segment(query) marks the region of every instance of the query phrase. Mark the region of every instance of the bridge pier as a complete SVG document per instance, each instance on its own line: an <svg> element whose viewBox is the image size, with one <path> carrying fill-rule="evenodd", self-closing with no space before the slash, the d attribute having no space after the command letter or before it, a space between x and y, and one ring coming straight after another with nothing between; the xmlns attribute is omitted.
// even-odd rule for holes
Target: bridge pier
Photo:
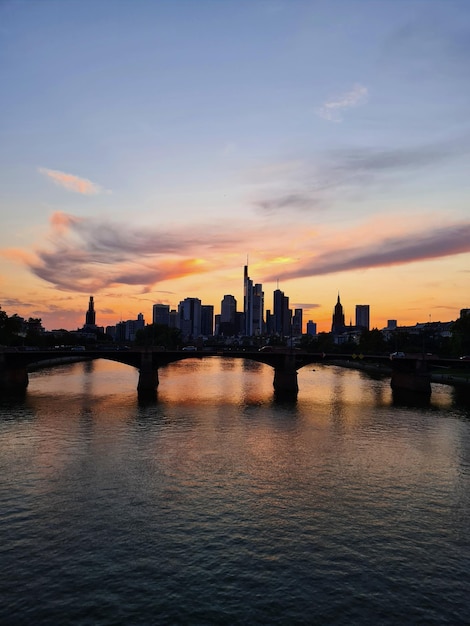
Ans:
<svg viewBox="0 0 470 626"><path fill-rule="evenodd" d="M139 370L139 379L137 389L139 395L154 395L159 384L158 373L158 368L153 365L153 356L151 352L142 352L141 362Z"/></svg>
<svg viewBox="0 0 470 626"><path fill-rule="evenodd" d="M278 366L274 368L274 376L273 385L276 396L292 398L297 396L299 388L298 385L298 377L294 362L287 358L286 361L282 366L283 367Z"/></svg>
<svg viewBox="0 0 470 626"><path fill-rule="evenodd" d="M405 391L414 392L431 396L431 378L425 358L410 362L408 362L397 359L393 360L391 380L391 388L395 391Z"/></svg>
<svg viewBox="0 0 470 626"><path fill-rule="evenodd" d="M0 390L12 393L19 393L23 392L27 389L29 382L28 371L26 367L7 367L4 361L3 354L0 360Z"/></svg>

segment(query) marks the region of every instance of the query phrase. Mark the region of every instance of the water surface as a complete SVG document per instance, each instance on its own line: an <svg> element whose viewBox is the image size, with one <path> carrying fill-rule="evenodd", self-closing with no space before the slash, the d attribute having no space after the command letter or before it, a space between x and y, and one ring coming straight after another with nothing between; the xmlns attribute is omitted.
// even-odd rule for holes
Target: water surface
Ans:
<svg viewBox="0 0 470 626"><path fill-rule="evenodd" d="M0 400L0 560L0 622L7 624L393 624L468 624L470 551L470 405L451 388L435 384L429 405L419 406L393 398L388 379L372 379L365 373L334 367L310 366L299 371L299 398L294 404L274 400L272 370L263 364L216 358L199 361L186 361L161 369L157 402L139 403L136 392L138 373L122 364L102 361L64 366L31 374L29 390L23 400Z"/></svg>

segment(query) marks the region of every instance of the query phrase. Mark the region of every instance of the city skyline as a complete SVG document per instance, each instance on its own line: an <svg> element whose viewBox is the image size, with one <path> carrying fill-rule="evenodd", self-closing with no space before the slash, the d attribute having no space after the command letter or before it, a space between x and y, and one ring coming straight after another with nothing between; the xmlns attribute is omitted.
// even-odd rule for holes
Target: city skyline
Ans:
<svg viewBox="0 0 470 626"><path fill-rule="evenodd" d="M315 327L316 334L317 321L303 317L303 309L289 307L289 297L280 290L275 288L272 295L272 306L261 310L260 326L247 331L247 323L246 300L239 308L237 300L232 294L225 294L218 305L204 302L198 297L186 297L173 308L166 304L154 303L148 316L140 311L126 319L115 320L112 324L102 325L96 318L96 311L94 307L94 296L89 296L87 309L83 311L84 324L79 324L76 329L67 329L74 331L101 329L106 333L108 328L115 327L120 324L132 322L139 320L147 325L153 324L166 325L181 329L174 318L180 316L181 311L194 306L193 302L197 300L200 310L197 315L199 325L202 309L211 309L212 323L212 332L199 332L200 335L222 334L228 336L243 336L251 337L275 335L289 336L297 328L296 336L300 334L312 334L309 330L309 325ZM388 318L385 327L378 327L370 324L370 304L353 304L355 312L354 325L352 312L348 311L347 320L345 309L338 292L336 303L332 306L330 318L330 328L323 332L341 334L351 328L367 330L375 329L384 330L401 326L396 319ZM227 332L228 328L222 329L217 327L220 323L229 324L231 332ZM182 319L193 320L194 314L183 315ZM248 276L246 265L244 271L244 285ZM459 311L459 317L468 309L464 308ZM424 323L415 322L409 326L418 326ZM283 311L289 314L284 319ZM446 324L456 320L445 320ZM429 318L424 324L432 323ZM263 287L260 283L255 287ZM61 329L46 329L48 331ZM189 334L195 336L190 330Z"/></svg>
<svg viewBox="0 0 470 626"><path fill-rule="evenodd" d="M0 103L0 195L2 222L0 237L0 306L6 313L41 318L46 329L81 327L90 294L95 298L97 324L107 326L142 313L151 321L153 304L167 304L174 310L184 298L199 298L218 313L223 295L232 294L243 311L244 286L241 273L248 254L251 281L264 288L264 310L272 309L271 295L277 288L288 296L290 309L303 309L303 322L314 321L319 332L331 330L331 315L339 291L348 323L358 302L370 305L370 327L383 328L392 317L401 325L458 319L460 309L469 307L470 235L467 184L470 149L468 63L469 54L470 6L464 0L398 3L388 0L378 2L230 1L112 3L8 2L0 6L0 36L5 52L0 68L4 94Z"/></svg>

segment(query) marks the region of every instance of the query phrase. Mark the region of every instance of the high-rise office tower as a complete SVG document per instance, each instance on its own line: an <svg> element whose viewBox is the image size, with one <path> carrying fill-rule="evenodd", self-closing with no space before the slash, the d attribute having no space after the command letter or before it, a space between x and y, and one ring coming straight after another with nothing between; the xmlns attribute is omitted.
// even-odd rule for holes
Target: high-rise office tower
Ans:
<svg viewBox="0 0 470 626"><path fill-rule="evenodd" d="M169 327L174 329L179 327L178 326L178 310L174 309L170 309L169 322Z"/></svg>
<svg viewBox="0 0 470 626"><path fill-rule="evenodd" d="M235 324L235 321L237 302L233 295L224 295L223 299L221 302L221 315L220 319L221 323Z"/></svg>
<svg viewBox="0 0 470 626"><path fill-rule="evenodd" d="M345 330L345 319L342 305L340 301L340 296L338 292L337 302L335 306L334 311L332 318L332 334L342 334Z"/></svg>
<svg viewBox="0 0 470 626"><path fill-rule="evenodd" d="M214 331L214 305L201 305L201 334L205 336L212 336Z"/></svg>
<svg viewBox="0 0 470 626"><path fill-rule="evenodd" d="M236 323L237 317L237 302L234 296L226 294L221 302L221 313L219 317L219 323L216 322L217 329L216 332L227 337L236 335L240 330Z"/></svg>
<svg viewBox="0 0 470 626"><path fill-rule="evenodd" d="M365 329L369 331L370 325L370 305L356 305L356 316L355 323L356 327Z"/></svg>
<svg viewBox="0 0 470 626"><path fill-rule="evenodd" d="M291 331L291 324L292 312L289 308L289 299L280 289L276 289L273 293L273 307L274 325L275 333L286 337L290 335Z"/></svg>
<svg viewBox="0 0 470 626"><path fill-rule="evenodd" d="M307 323L307 334L312 336L316 336L317 332L317 324L311 320L310 319Z"/></svg>
<svg viewBox="0 0 470 626"><path fill-rule="evenodd" d="M90 296L89 303L88 311L86 313L85 326L95 326L95 319L96 319L94 307L94 303L93 296Z"/></svg>
<svg viewBox="0 0 470 626"><path fill-rule="evenodd" d="M178 327L181 331L183 339L186 340L190 338L196 339L201 333L201 306L202 308L201 301L197 298L187 298L178 304Z"/></svg>
<svg viewBox="0 0 470 626"><path fill-rule="evenodd" d="M266 334L271 335L275 334L275 318L271 311L272 310L267 309L266 312Z"/></svg>
<svg viewBox="0 0 470 626"><path fill-rule="evenodd" d="M258 336L263 334L264 330L264 293L262 289L262 284L255 284L253 290L253 296L252 300L253 304L252 325L252 334Z"/></svg>
<svg viewBox="0 0 470 626"><path fill-rule="evenodd" d="M264 331L264 293L262 289L262 284L257 284L253 285L253 281L248 277L248 265L244 265L244 306L243 310L244 320L244 333L246 336L261 335Z"/></svg>
<svg viewBox="0 0 470 626"><path fill-rule="evenodd" d="M294 314L292 320L292 332L294 336L298 336L302 334L303 324L303 309L299 308L294 309Z"/></svg>
<svg viewBox="0 0 470 626"><path fill-rule="evenodd" d="M244 265L244 317L245 323L244 334L247 336L252 336L253 332L253 281L249 278L248 273L248 265Z"/></svg>
<svg viewBox="0 0 470 626"><path fill-rule="evenodd" d="M152 320L153 324L165 325L169 326L170 314L170 306L163 304L153 304L153 311Z"/></svg>

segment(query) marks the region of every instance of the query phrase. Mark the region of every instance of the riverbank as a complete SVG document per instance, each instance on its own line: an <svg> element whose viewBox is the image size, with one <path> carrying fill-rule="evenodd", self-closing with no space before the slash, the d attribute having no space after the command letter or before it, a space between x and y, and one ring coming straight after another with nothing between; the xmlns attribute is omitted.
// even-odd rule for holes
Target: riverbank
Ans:
<svg viewBox="0 0 470 626"><path fill-rule="evenodd" d="M374 363L369 363L362 361L333 360L328 362L331 364L347 368L365 371L371 374L378 374L384 376L392 375L392 368L382 364ZM442 373L430 372L431 382L450 385L470 386L470 372L461 373L455 370L449 370Z"/></svg>
<svg viewBox="0 0 470 626"><path fill-rule="evenodd" d="M43 360L39 362L30 364L28 367L28 371L31 372L41 370L50 367L63 364L67 364L86 361L91 359L81 356L72 356L68 357L62 357L54 358Z"/></svg>

